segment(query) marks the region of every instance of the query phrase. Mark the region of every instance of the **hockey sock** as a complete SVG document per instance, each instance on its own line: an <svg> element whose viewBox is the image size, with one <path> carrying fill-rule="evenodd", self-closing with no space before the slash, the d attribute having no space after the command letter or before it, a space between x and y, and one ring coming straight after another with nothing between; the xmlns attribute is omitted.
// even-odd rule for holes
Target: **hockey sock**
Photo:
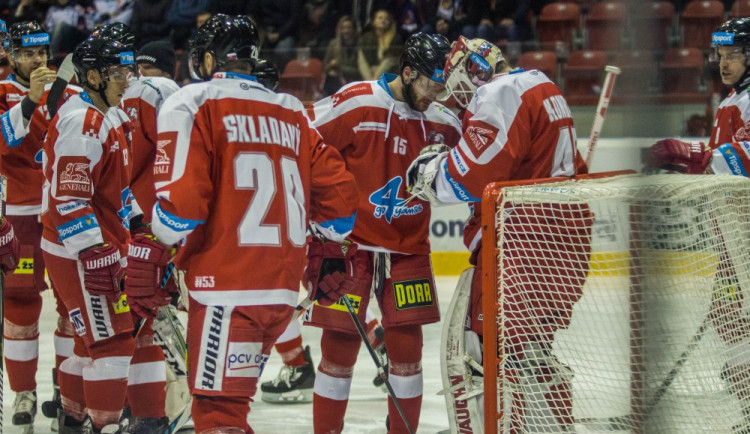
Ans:
<svg viewBox="0 0 750 434"><path fill-rule="evenodd" d="M83 421L86 416L86 408L83 384L83 368L91 364L91 358L74 355L67 359L61 364L57 375L61 396L61 402L64 413L72 417L78 421Z"/></svg>
<svg viewBox="0 0 750 434"><path fill-rule="evenodd" d="M412 431L417 432L420 416L423 392L423 379L421 362L423 341L422 330L419 324L387 328L385 332L385 340L389 353L389 381L407 418ZM388 406L388 414L390 422L389 433L407 433L406 427L391 397L389 395Z"/></svg>
<svg viewBox="0 0 750 434"><path fill-rule="evenodd" d="M302 346L302 339L300 335L288 341L279 343L274 346L279 353L285 365L295 367L303 366L307 363L304 357L304 350Z"/></svg>
<svg viewBox="0 0 750 434"><path fill-rule="evenodd" d="M315 434L339 433L343 424L344 417L348 403L348 399L351 385L353 370L361 343L360 336L353 334L324 330L321 340L321 349L322 355L315 379L313 401L313 424Z"/></svg>
<svg viewBox="0 0 750 434"><path fill-rule="evenodd" d="M144 417L159 418L165 416L166 385L166 370L164 354L161 348L155 345L149 345L144 347L136 347L130 366L128 376L127 391L128 401L133 417Z"/></svg>
<svg viewBox="0 0 750 434"><path fill-rule="evenodd" d="M55 361L55 368L59 369L60 365L64 360L73 355L74 339L74 330L65 307L56 290L52 290L56 303L56 311L58 314L57 327L54 333Z"/></svg>
<svg viewBox="0 0 750 434"><path fill-rule="evenodd" d="M3 353L11 390L18 392L36 390L36 385L35 377L38 363L39 343L38 319L40 315L42 306L42 298L35 290L33 294L17 293L13 292L5 294L4 342Z"/></svg>
<svg viewBox="0 0 750 434"><path fill-rule="evenodd" d="M195 433L236 433L243 432L251 434L254 432L247 422L247 418L249 411L250 397L214 396L195 395L192 405L192 415L195 427L194 428Z"/></svg>

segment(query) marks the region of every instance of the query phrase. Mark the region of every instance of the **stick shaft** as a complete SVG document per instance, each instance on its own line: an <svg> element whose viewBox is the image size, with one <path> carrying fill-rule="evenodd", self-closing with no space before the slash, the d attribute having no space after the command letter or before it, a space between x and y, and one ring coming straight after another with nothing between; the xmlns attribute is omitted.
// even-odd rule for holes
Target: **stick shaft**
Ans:
<svg viewBox="0 0 750 434"><path fill-rule="evenodd" d="M600 95L588 144L588 150L586 156L586 166L590 168L594 149L598 141L599 136L601 132L604 120L611 98L615 82L616 76L620 73L620 69L612 66L605 67L606 74L604 84Z"/></svg>

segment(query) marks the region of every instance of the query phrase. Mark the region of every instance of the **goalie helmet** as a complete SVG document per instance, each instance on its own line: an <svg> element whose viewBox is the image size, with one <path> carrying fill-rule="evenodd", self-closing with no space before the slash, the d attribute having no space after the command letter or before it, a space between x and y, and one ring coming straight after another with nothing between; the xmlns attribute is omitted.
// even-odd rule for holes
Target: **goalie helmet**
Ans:
<svg viewBox="0 0 750 434"><path fill-rule="evenodd" d="M121 43L127 51L133 51L135 44L135 35L128 26L120 22L116 22L114 23L101 25L95 29L91 35L91 37L97 37L111 39Z"/></svg>
<svg viewBox="0 0 750 434"><path fill-rule="evenodd" d="M268 89L274 91L277 89L279 82L279 73L269 61L262 59L257 59L253 68L253 74L256 78L258 82Z"/></svg>
<svg viewBox="0 0 750 434"><path fill-rule="evenodd" d="M444 36L436 34L432 35L420 32L418 32L409 37L406 41L400 59L401 71L405 66L409 66L421 74L430 78L434 81L441 83L445 83L443 70L447 54L450 50L450 43Z"/></svg>
<svg viewBox="0 0 750 434"><path fill-rule="evenodd" d="M117 66L126 66L132 75L134 63L134 57L132 52L127 50L120 42L110 39L97 37L93 37L81 42L74 51L72 61L76 71L78 83L85 84L91 87L86 78L86 72L92 69L96 69L103 77L107 76L109 72L109 68Z"/></svg>
<svg viewBox="0 0 750 434"><path fill-rule="evenodd" d="M260 45L259 33L256 25L248 16L217 14L207 20L198 30L189 43L189 60L191 76L195 79L202 80L208 80L214 71L208 71L205 75L200 73L200 66L206 53L212 54L215 60L217 69L223 69L229 61L248 61L253 62L257 59Z"/></svg>
<svg viewBox="0 0 750 434"><path fill-rule="evenodd" d="M445 81L446 87L445 91L438 99L445 100L452 95L461 106L466 108L471 100L477 88L487 83L495 73L497 65L505 60L500 49L496 46L483 39L477 38L469 40L461 35L453 45L445 65Z"/></svg>

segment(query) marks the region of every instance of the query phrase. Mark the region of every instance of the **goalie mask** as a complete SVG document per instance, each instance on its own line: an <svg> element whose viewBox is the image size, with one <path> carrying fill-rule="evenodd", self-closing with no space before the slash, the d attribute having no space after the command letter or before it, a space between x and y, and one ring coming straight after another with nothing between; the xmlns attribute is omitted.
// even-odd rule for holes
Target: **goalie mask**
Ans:
<svg viewBox="0 0 750 434"><path fill-rule="evenodd" d="M722 58L730 62L744 62L744 73L731 85L739 92L747 88L750 84L750 68L748 68L747 61L750 56L750 18L735 18L722 23L712 35L711 45L712 51L709 56L709 60L713 62L721 62ZM732 73L731 68L727 68L727 72ZM730 84L726 80L724 84Z"/></svg>
<svg viewBox="0 0 750 434"><path fill-rule="evenodd" d="M213 56L215 63L215 70L223 70L229 63L237 61L246 61L252 65L257 60L260 47L260 42L258 30L256 25L248 16L217 14L207 20L199 29L189 43L190 50L189 55L190 74L193 79L204 81L210 79L214 71L201 71L205 54L209 53Z"/></svg>
<svg viewBox="0 0 750 434"><path fill-rule="evenodd" d="M497 64L504 61L501 50L494 45L483 39L477 38L469 40L461 35L458 41L454 43L445 65L445 92L438 97L439 100L445 101L452 95L461 107L466 108L471 100L477 88L487 83L495 73Z"/></svg>

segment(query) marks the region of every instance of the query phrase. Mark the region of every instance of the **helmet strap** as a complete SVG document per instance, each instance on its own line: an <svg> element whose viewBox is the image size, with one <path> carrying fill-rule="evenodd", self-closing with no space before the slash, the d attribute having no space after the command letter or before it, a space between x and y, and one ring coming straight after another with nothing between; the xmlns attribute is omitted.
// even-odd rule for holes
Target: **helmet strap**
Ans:
<svg viewBox="0 0 750 434"><path fill-rule="evenodd" d="M100 70L98 70L101 78L101 82L98 88L94 89L103 101L107 107L112 107L109 102L106 93L107 85L107 81L105 78L106 73Z"/></svg>

